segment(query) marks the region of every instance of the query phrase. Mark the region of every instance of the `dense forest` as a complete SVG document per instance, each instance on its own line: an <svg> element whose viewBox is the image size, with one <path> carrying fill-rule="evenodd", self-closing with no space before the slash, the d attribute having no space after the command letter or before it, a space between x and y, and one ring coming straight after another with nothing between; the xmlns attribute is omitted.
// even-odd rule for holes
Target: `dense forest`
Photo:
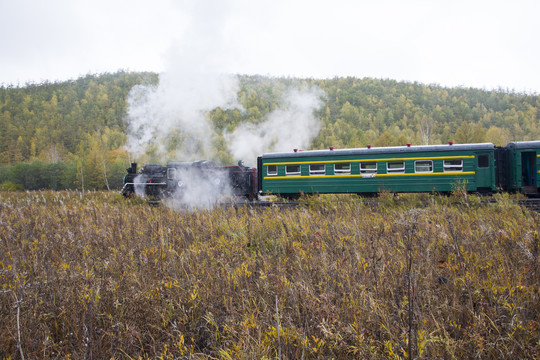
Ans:
<svg viewBox="0 0 540 360"><path fill-rule="evenodd" d="M312 148L321 148L329 146L344 147L403 145L407 143L420 144L484 142L505 145L508 141L540 139L540 96L503 90L491 91L469 88L449 88L433 85L367 78L300 79L253 76L239 76L240 85L238 99L243 109L228 110L217 108L206 114L218 133L234 130L238 125L245 122L258 123L277 107L282 94L290 86L317 86L325 92L324 104L316 115L322 122L321 130L312 143ZM126 119L128 94L134 85L158 85L159 75L152 73L119 72L114 74L89 75L73 81L27 85L22 87L0 86L0 183L4 189L38 189L42 188L63 189L96 189L119 188L123 174L131 159L124 148L128 123ZM219 135L215 140L219 161L231 160Z"/></svg>

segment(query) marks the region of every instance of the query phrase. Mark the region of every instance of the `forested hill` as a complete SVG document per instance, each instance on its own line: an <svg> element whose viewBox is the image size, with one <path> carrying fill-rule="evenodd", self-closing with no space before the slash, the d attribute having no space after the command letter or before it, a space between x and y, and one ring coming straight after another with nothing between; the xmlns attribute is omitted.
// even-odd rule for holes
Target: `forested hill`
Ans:
<svg viewBox="0 0 540 360"><path fill-rule="evenodd" d="M500 146L511 140L523 140L540 139L540 96L510 92L460 88L448 88L432 85L365 78L337 78L325 80L241 76L238 98L246 111L216 109L209 114L216 128L231 130L244 121L257 122L278 106L281 94L290 85L318 85L326 94L325 103L318 115L324 125L313 143L313 148L332 147L357 147L371 144L375 146L444 143L450 140L459 143L488 141ZM82 185L86 176L87 187L102 188L106 186L102 173L121 172L130 160L121 148L125 141L127 98L130 89L137 84L158 84L158 74L119 72L114 74L90 75L73 81L27 85L23 87L0 86L0 164L13 166L0 168L0 183L5 182L7 170L20 163L63 164L78 176L65 179L64 187Z"/></svg>
<svg viewBox="0 0 540 360"><path fill-rule="evenodd" d="M107 74L96 76L90 75L73 81L27 85L23 87L0 87L0 163L7 164L36 159L52 162L71 159L85 154L91 136L97 133L109 133L120 139L111 143L111 148L121 146L126 128L125 119L128 93L134 85L144 83L157 83L158 79L157 75L149 73L131 73L122 72L114 74Z"/></svg>

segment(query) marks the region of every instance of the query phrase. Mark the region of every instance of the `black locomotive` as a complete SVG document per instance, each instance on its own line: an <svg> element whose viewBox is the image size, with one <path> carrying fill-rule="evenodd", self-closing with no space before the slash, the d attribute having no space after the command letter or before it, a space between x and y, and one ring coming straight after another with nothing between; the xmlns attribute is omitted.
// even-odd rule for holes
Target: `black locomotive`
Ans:
<svg viewBox="0 0 540 360"><path fill-rule="evenodd" d="M195 192L213 193L219 195L241 196L253 200L257 193L257 172L255 168L246 167L241 160L236 166L219 166L210 161L203 160L190 162L170 162L165 166L157 164L146 164L137 172L137 163L132 163L125 176L122 194L127 197L135 195L139 195L158 200L168 197L180 199L187 194Z"/></svg>

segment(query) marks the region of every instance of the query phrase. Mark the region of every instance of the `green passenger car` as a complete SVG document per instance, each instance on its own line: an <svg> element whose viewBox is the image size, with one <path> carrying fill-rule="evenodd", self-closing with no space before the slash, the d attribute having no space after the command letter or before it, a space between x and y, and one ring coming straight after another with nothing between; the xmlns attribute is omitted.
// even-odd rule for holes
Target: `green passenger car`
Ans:
<svg viewBox="0 0 540 360"><path fill-rule="evenodd" d="M338 149L303 151L263 154L258 160L258 168L259 188L262 194L279 194L283 196L294 196L301 193L375 193L383 191L396 192L448 192L460 187L470 191L496 191L494 148L492 143L474 144L450 144L436 145L348 149Z"/></svg>
<svg viewBox="0 0 540 360"><path fill-rule="evenodd" d="M540 181L539 182L540 172L540 141L524 141L520 142L510 142L505 148L505 162L506 166L502 170L505 174L504 179L505 190L512 191L519 191L529 195L535 195L539 193Z"/></svg>

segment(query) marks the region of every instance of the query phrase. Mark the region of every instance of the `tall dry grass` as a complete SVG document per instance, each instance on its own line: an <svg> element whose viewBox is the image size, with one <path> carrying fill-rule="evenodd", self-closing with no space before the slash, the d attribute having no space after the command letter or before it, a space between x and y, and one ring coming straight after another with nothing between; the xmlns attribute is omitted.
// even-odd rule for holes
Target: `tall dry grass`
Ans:
<svg viewBox="0 0 540 360"><path fill-rule="evenodd" d="M370 358L448 358L539 358L540 348L539 246L540 216L516 206L506 195L497 203L484 205L470 197L418 195L399 202L386 193L376 202L365 203L353 196L332 196L307 199L296 209L221 208L184 213L125 199L110 193L36 192L28 193L0 193L0 358L58 358L269 359Z"/></svg>

